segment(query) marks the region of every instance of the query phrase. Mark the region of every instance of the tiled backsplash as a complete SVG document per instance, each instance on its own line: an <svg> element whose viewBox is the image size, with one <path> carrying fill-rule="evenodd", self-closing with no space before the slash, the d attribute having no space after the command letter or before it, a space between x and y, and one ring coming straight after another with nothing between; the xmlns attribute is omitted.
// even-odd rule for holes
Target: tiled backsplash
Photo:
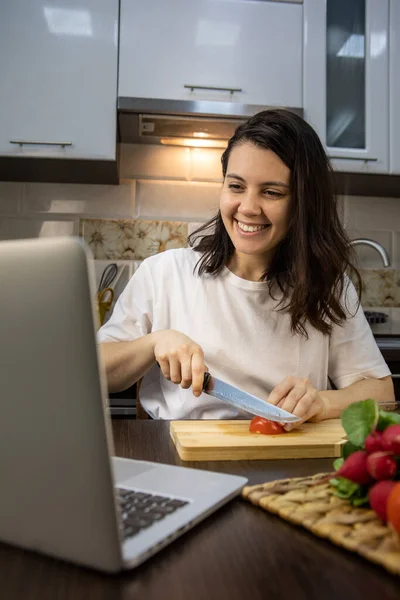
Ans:
<svg viewBox="0 0 400 600"><path fill-rule="evenodd" d="M172 221L180 224L205 221L213 215L217 209L222 178L221 171L221 150L211 149L196 149L143 145L128 145L122 144L120 148L120 172L121 182L119 186L67 184L53 184L0 182L0 239L78 234L80 219L111 219L115 222L131 220L162 221ZM400 269L400 198L347 197L341 199L345 225L351 238L368 237L380 242L386 249L394 266ZM360 259L359 266L365 268L382 268L382 261L375 250L365 247L357 247L356 251Z"/></svg>
<svg viewBox="0 0 400 600"><path fill-rule="evenodd" d="M152 181L139 179L136 183L136 199L135 214L138 218L149 219L158 218L184 220L206 220L212 217L217 211L221 184L190 182Z"/></svg>
<svg viewBox="0 0 400 600"><path fill-rule="evenodd" d="M362 305L365 307L400 307L400 270L389 268L382 268L380 269L360 269L360 273L362 278Z"/></svg>
<svg viewBox="0 0 400 600"><path fill-rule="evenodd" d="M360 197L354 196L345 198L344 205L344 222L348 233L351 239L363 237L372 239L382 244L387 251L393 266L400 269L400 198ZM358 246L356 250L359 258L359 266L365 268L379 268L383 266L382 260L376 250L363 246Z"/></svg>
<svg viewBox="0 0 400 600"><path fill-rule="evenodd" d="M80 225L80 234L90 247L95 259L130 260L142 260L150 256L169 249L187 247L188 223L164 221L124 220L82 219Z"/></svg>

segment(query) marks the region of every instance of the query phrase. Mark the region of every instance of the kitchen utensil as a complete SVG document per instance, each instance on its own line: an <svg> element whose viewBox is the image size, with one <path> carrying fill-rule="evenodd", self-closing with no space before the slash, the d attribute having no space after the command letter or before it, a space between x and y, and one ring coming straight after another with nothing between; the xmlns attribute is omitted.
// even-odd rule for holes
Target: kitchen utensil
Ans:
<svg viewBox="0 0 400 600"><path fill-rule="evenodd" d="M249 431L250 420L186 420L172 421L170 425L170 433L181 459L187 461L220 461L243 460L291 459L300 458L332 458L341 456L341 448L345 441L346 434L339 419L324 420L319 423L305 423L290 432L274 435L266 435L253 433Z"/></svg>
<svg viewBox="0 0 400 600"><path fill-rule="evenodd" d="M260 416L279 423L294 423L300 421L300 418L280 408L235 387L212 376L207 372L204 377L203 388L203 392L225 401L239 409L246 411L254 415Z"/></svg>
<svg viewBox="0 0 400 600"><path fill-rule="evenodd" d="M118 267L116 263L112 263L106 266L102 274L98 288L98 292L100 292L106 288L109 288L116 276L118 272Z"/></svg>
<svg viewBox="0 0 400 600"><path fill-rule="evenodd" d="M103 325L104 323L106 312L110 310L111 308L114 297L114 291L111 287L107 287L100 291L97 295L98 309L99 313L100 325ZM108 299L103 298L108 295Z"/></svg>

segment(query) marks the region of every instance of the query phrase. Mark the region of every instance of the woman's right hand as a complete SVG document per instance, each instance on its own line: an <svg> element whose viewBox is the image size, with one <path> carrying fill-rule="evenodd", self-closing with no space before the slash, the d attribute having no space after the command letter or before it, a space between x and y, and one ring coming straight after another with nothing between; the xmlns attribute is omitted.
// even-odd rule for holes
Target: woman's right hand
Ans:
<svg viewBox="0 0 400 600"><path fill-rule="evenodd" d="M200 396L203 387L204 375L208 370L204 362L204 354L202 349L199 345L186 335L174 330L164 330L153 333L155 338L154 351L154 355L158 363L165 378L172 381L173 383L180 384L182 388L186 389L192 386L192 391L195 396Z"/></svg>

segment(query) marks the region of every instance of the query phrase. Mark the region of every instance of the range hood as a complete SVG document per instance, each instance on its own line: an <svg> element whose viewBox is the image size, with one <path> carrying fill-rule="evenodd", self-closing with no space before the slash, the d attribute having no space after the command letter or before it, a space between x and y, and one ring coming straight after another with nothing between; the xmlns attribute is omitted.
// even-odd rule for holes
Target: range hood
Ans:
<svg viewBox="0 0 400 600"><path fill-rule="evenodd" d="M269 107L229 102L176 100L118 97L118 113L119 141L123 143L137 143L174 145L192 147L214 147L221 148L225 146L237 127L253 115ZM287 108L302 116L304 110L300 108Z"/></svg>
<svg viewBox="0 0 400 600"><path fill-rule="evenodd" d="M165 144L194 147L225 147L228 139L232 136L237 126L259 111L274 107L269 106L253 105L230 102L177 100L123 97L118 97L118 141L124 143ZM334 171L335 193L345 195L400 197L400 175L353 173ZM284 107L302 117L304 112L302 108Z"/></svg>

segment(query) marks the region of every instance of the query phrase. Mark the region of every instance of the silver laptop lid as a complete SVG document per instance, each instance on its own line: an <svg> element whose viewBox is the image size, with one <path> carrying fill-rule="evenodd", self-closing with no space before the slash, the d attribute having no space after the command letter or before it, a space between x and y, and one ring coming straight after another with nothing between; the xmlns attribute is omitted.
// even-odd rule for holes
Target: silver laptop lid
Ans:
<svg viewBox="0 0 400 600"><path fill-rule="evenodd" d="M94 276L91 271L88 284L87 250L79 240L71 238L0 242L0 275L1 353L0 362L1 400L0 435L0 479L1 485L0 540L40 551L87 565L111 571L119 570L122 562L109 457L112 451L109 425L104 413L106 400L105 382L100 380L93 310Z"/></svg>

